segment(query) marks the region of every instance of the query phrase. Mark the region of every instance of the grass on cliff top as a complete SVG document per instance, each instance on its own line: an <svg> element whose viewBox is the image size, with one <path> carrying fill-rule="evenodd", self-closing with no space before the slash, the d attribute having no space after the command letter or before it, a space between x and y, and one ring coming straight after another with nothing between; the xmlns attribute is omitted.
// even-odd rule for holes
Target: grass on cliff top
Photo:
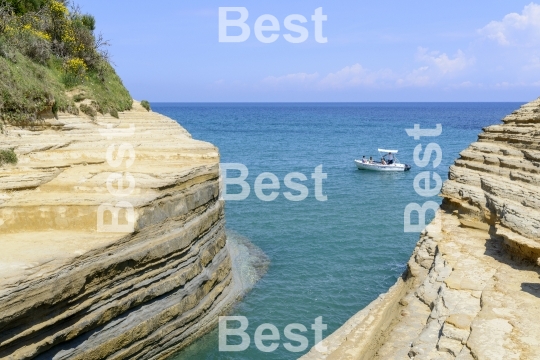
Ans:
<svg viewBox="0 0 540 360"><path fill-rule="evenodd" d="M71 100L75 102L79 102L87 99L92 100L92 106L99 112L103 114L110 113L112 114L118 111L124 111L132 108L133 100L130 94L123 84L120 78L109 63L103 63L103 67L100 71L89 70L82 79L75 79L75 81L66 74L63 68L62 63L58 58L50 61L49 65L58 80L63 84L65 91L69 91L75 94Z"/></svg>
<svg viewBox="0 0 540 360"><path fill-rule="evenodd" d="M18 125L28 125L39 119L41 114L51 111L55 114L59 111L63 111L78 114L80 108L75 104L87 99L86 107L91 107L90 112L109 113L114 116L118 116L118 112L131 109L133 100L110 64L107 50L108 42L99 35L94 34L95 20L91 14L82 14L79 7L67 0L0 0L0 130L2 122Z"/></svg>
<svg viewBox="0 0 540 360"><path fill-rule="evenodd" d="M83 80L74 83L67 79L60 60L56 59L50 59L47 65L41 65L20 54L16 54L12 61L0 56L0 116L4 121L16 125L27 125L38 119L39 113L48 110L66 112L75 114L79 113L74 100L65 93L69 91L79 94L78 100L91 99L96 111L103 113L114 113L131 109L132 105L132 98L111 66L107 64L102 76L96 72L88 72Z"/></svg>
<svg viewBox="0 0 540 360"><path fill-rule="evenodd" d="M58 80L57 74L49 68L35 63L26 57L20 54L15 54L13 61L0 57L0 102L0 114L3 120L7 121L14 124L21 125L36 120L37 114L49 108L56 104L56 109L61 111L76 112L75 106L65 93L65 87Z"/></svg>

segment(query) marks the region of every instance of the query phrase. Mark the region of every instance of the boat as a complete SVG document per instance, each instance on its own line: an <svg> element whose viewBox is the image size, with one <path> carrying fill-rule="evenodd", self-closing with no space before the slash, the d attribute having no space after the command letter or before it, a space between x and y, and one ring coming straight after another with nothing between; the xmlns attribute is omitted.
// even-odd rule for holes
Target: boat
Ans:
<svg viewBox="0 0 540 360"><path fill-rule="evenodd" d="M412 167L409 165L400 163L396 155L399 151L397 150L377 149L382 158L388 154L392 154L394 158L394 162L391 164L383 164L382 162L372 161L366 160L366 162L359 160L355 160L355 164L359 170L377 171L386 172L400 172L409 171Z"/></svg>

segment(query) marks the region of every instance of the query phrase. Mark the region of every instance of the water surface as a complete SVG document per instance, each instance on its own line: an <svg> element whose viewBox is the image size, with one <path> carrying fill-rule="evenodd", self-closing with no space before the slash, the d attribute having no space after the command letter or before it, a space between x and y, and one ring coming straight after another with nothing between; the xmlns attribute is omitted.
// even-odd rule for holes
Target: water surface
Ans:
<svg viewBox="0 0 540 360"><path fill-rule="evenodd" d="M323 187L327 202L315 200L313 180L305 181L311 193L305 201L293 202L286 200L282 192L274 202L262 202L253 192L245 201L226 203L227 228L246 237L262 249L270 259L269 271L235 309L233 314L246 316L250 323L247 333L252 337L258 325L272 322L281 332L288 323L299 323L308 327L309 348L314 345L310 324L320 315L328 326L326 337L392 285L403 271L418 238L418 234L403 232L403 215L406 205L412 202L422 203L427 200L441 201L438 197L422 198L413 190L413 180L420 171L433 170L446 180L448 168L462 150L475 140L482 127L500 122L503 117L519 107L521 103L383 103L291 104L162 104L152 104L154 110L175 119L197 139L208 141L219 147L223 162L245 164L250 171L248 181L252 187L256 177L263 172L272 172L278 176L283 187L283 177L290 172L302 172L309 178L316 166L321 165L328 176ZM247 351L236 353L222 353L218 351L217 331L213 331L179 354L173 359L295 359L303 353L290 353L281 345L274 353L262 353L252 344ZM363 156L377 155L378 147L399 149L398 159L414 166L408 173L382 173L358 171L352 161ZM443 149L443 161L436 170L431 165L422 170L413 164L413 148L421 142L424 146L434 141ZM424 128L434 128L437 123L443 124L443 132L439 137L417 141L407 135L405 130L419 124Z"/></svg>

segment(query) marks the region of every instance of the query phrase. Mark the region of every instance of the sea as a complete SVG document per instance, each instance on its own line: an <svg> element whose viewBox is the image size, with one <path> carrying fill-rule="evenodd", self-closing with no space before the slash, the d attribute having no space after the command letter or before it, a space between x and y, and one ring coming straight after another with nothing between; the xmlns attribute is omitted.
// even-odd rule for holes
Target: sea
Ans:
<svg viewBox="0 0 540 360"><path fill-rule="evenodd" d="M450 166L487 125L500 123L504 116L519 108L522 103L152 103L153 110L174 119L192 134L193 138L210 142L219 148L222 164L242 164L248 172L246 181L251 190L245 199L227 201L225 210L229 239L246 239L265 254L268 264L261 278L231 311L230 316L244 316L248 322L249 347L242 351L220 351L217 328L174 356L170 360L199 359L295 359L304 354L315 344L315 331L311 328L317 318L327 327L321 334L326 337L393 285L402 274L419 237L419 232L405 232L404 212L409 203L421 205L428 201L441 202L441 197L415 191L415 178L430 178L429 185L425 180L418 182L417 187L435 188L437 175L446 180ZM359 171L353 161L364 156L380 160L379 149L399 150L397 157L399 161L413 166L409 172L389 173ZM256 329L263 324L271 324L277 328L279 339L262 341L263 346L278 345L274 351L261 351L254 340ZM443 131L437 136L411 137L405 130L414 128L416 123L420 129L434 129L440 123ZM304 335L308 343L290 341L283 332L290 323L297 329L294 333ZM256 179L274 174L274 185L263 185L262 197L255 190ZM285 177L291 173L300 173L291 181L304 185L303 193L285 186ZM430 143L432 148L441 147L442 160L434 167L436 152L424 152ZM240 194L242 189L240 185L228 185L226 194ZM291 201L285 195L303 195L308 189L307 197L300 201ZM237 178L242 175L241 170L228 170L227 178ZM226 344L242 344L242 338L232 335ZM423 150L415 163L414 150L420 144ZM227 322L228 328L239 328L240 322ZM418 216L413 212L410 223L418 223ZM275 201L266 201L274 191ZM434 216L428 211L426 222ZM268 184L273 180L265 179L261 184Z"/></svg>

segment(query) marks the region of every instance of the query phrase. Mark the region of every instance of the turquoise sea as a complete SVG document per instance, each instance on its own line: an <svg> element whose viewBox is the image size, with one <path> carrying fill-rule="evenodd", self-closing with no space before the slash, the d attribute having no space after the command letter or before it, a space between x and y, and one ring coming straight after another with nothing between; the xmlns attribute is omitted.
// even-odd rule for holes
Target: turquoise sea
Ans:
<svg viewBox="0 0 540 360"><path fill-rule="evenodd" d="M208 141L219 147L223 163L243 163L249 170L248 182L252 188L256 177L263 172L271 172L278 176L283 190L274 202L263 202L253 193L244 201L229 201L226 205L227 226L233 236L244 236L265 252L270 261L267 273L233 310L233 314L245 316L249 319L248 333L252 339L257 326L268 322L278 327L283 340L283 330L287 324L298 323L306 325L309 348L301 353L288 352L281 341L278 349L270 353L260 352L253 343L246 351L234 353L218 352L217 329L175 356L174 360L193 359L296 359L314 345L314 333L310 328L315 318L322 316L328 327L323 336L329 335L352 316L389 288L402 273L418 238L418 233L404 233L403 216L406 205L412 202L422 203L427 200L441 201L438 197L422 198L413 189L413 179L421 171L436 171L443 179L447 178L448 168L462 150L475 140L482 127L500 122L503 117L519 107L521 103L354 103L218 104L154 103L153 110L175 119L197 139ZM399 149L399 161L412 165L412 171L404 173L383 173L358 171L352 160L376 155L379 147ZM293 202L285 200L283 179L289 172L300 172L308 177L309 196L305 201ZM443 150L443 162L435 169L430 165L423 169L413 163L413 150L420 142L424 147L431 142L437 143ZM434 128L437 123L443 124L443 132L439 137L415 140L404 131L418 123L423 128ZM316 201L311 173L320 164L328 177L322 184L326 202Z"/></svg>

